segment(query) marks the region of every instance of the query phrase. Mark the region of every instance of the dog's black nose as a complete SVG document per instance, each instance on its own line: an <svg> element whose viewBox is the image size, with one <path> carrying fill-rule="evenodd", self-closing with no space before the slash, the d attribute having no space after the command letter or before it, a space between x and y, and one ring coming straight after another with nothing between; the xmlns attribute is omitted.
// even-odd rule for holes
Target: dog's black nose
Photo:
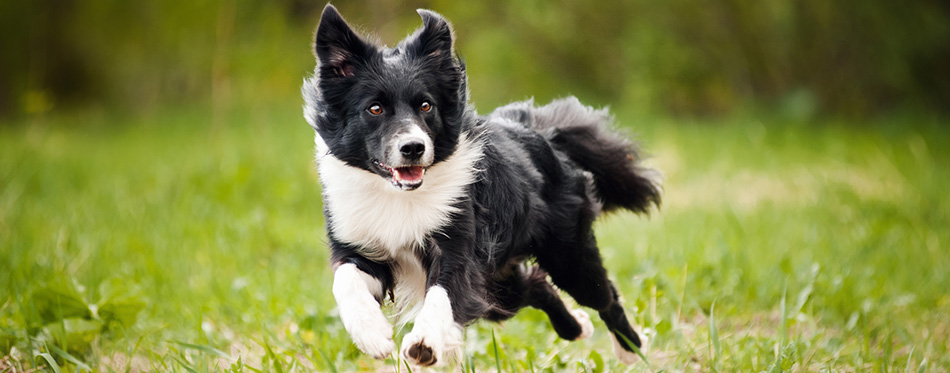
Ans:
<svg viewBox="0 0 950 373"><path fill-rule="evenodd" d="M425 144L421 141L417 139L410 139L401 143L399 147L401 154L405 157L409 159L417 159L421 157L425 151Z"/></svg>

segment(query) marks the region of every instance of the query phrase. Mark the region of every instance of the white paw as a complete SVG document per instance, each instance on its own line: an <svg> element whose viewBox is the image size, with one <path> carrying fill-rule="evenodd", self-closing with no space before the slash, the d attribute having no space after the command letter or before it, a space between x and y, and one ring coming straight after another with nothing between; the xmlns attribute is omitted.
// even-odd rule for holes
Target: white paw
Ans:
<svg viewBox="0 0 950 373"><path fill-rule="evenodd" d="M344 324L354 342L360 350L376 359L384 359L390 356L392 352L395 348L395 344L392 337L392 327L381 312L376 309L359 311L368 314L361 317L352 317L351 320L345 320Z"/></svg>
<svg viewBox="0 0 950 373"><path fill-rule="evenodd" d="M423 366L443 365L454 358L458 358L459 348L463 343L462 334L464 329L454 322L430 323L418 319L411 332L404 337L401 344L401 354L405 360L414 365Z"/></svg>
<svg viewBox="0 0 950 373"><path fill-rule="evenodd" d="M443 365L450 352L458 352L457 348L462 344L462 327L454 322L450 302L444 289L440 286L433 286L428 291L421 309L415 320L415 324L411 332L404 337L401 346L401 354L410 364L422 366Z"/></svg>
<svg viewBox="0 0 950 373"><path fill-rule="evenodd" d="M613 340L613 349L615 354L621 362L627 365L631 365L637 362L639 358L637 354L633 352L628 351L622 347L616 336L611 332L611 336ZM637 334L640 338L641 344L640 348L641 352L646 351L648 345L647 340L643 334Z"/></svg>
<svg viewBox="0 0 950 373"><path fill-rule="evenodd" d="M413 365L426 366L431 366L443 361L442 356L445 346L439 333L433 333L430 335L423 335L423 333L417 333L415 329L403 338L401 350L402 356Z"/></svg>
<svg viewBox="0 0 950 373"><path fill-rule="evenodd" d="M581 333L578 337L574 339L575 341L590 338L594 331L594 327L592 323L588 314L585 311L578 309L570 311L570 312L579 324L581 328Z"/></svg>

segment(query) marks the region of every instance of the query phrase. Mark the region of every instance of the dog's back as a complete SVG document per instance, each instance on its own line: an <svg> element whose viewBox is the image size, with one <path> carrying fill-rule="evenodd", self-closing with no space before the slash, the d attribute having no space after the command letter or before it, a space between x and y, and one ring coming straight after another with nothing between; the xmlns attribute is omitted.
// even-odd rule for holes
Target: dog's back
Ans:
<svg viewBox="0 0 950 373"><path fill-rule="evenodd" d="M557 149L565 153L571 160L593 175L596 191L602 202L604 211L610 211L623 208L639 213L646 213L651 205L659 205L661 197L659 172L641 165L641 155L637 146L612 132L608 127L612 119L606 109L596 110L579 102L575 97L571 96L536 108L531 100L509 104L494 111L491 116L519 122L537 131Z"/></svg>

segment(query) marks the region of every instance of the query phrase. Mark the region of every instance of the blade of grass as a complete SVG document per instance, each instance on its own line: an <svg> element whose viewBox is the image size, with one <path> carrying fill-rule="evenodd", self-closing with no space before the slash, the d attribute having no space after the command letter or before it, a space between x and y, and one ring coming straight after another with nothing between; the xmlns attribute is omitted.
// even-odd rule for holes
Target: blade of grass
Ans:
<svg viewBox="0 0 950 373"><path fill-rule="evenodd" d="M242 357L239 356L236 362L232 363L228 370L230 372L235 372L235 373L239 372L243 372L243 361Z"/></svg>
<svg viewBox="0 0 950 373"><path fill-rule="evenodd" d="M492 343L496 368L498 372L502 372L501 366L495 334L494 329L492 329Z"/></svg>
<svg viewBox="0 0 950 373"><path fill-rule="evenodd" d="M593 373L602 373L604 370L604 362L602 357L595 349L588 355L588 359L594 364L593 370L592 368Z"/></svg>
<svg viewBox="0 0 950 373"><path fill-rule="evenodd" d="M714 311L715 303L714 299L710 308L709 324L710 344L711 351L713 355L713 370L719 371L720 344L717 327L716 327Z"/></svg>
<svg viewBox="0 0 950 373"><path fill-rule="evenodd" d="M338 370L334 363L328 358L322 349L316 348L318 349L315 349L317 352L326 363L328 368L329 368L332 373L338 373Z"/></svg>
<svg viewBox="0 0 950 373"><path fill-rule="evenodd" d="M911 370L911 364L913 360L913 355L915 351L916 347L917 346L913 346L908 355L907 361L904 372L910 372Z"/></svg>
<svg viewBox="0 0 950 373"><path fill-rule="evenodd" d="M527 356L529 369L531 373L535 373L535 369L533 363L533 348L528 354ZM474 369L473 368L473 373L474 373Z"/></svg>
<svg viewBox="0 0 950 373"><path fill-rule="evenodd" d="M285 352L284 355L290 358L290 365L287 369L288 372L296 372L299 362L295 355L294 354L289 352Z"/></svg>
<svg viewBox="0 0 950 373"><path fill-rule="evenodd" d="M92 368L75 357L63 350L53 345L46 346L55 354L61 357L65 360L70 362L74 364L82 370L93 372Z"/></svg>
<svg viewBox="0 0 950 373"><path fill-rule="evenodd" d="M250 365L245 364L241 367L251 370L253 372L257 373L261 373L265 372L261 369L258 369Z"/></svg>
<svg viewBox="0 0 950 373"><path fill-rule="evenodd" d="M401 372L401 367L400 369L401 363L401 355L397 352L399 351L394 351L395 359L394 357L393 362L394 372L399 373Z"/></svg>
<svg viewBox="0 0 950 373"><path fill-rule="evenodd" d="M787 282L783 288L783 292L780 301L780 311L781 315L780 326L780 344L784 345L784 344L787 339L787 313L786 306L787 286Z"/></svg>
<svg viewBox="0 0 950 373"><path fill-rule="evenodd" d="M230 360L233 358L230 355L222 351L212 347L206 345L194 344L181 341L173 340L171 342L179 345L186 348L194 350L214 356Z"/></svg>
<svg viewBox="0 0 950 373"><path fill-rule="evenodd" d="M197 373L197 370L196 370L187 364L183 360L176 356L173 356L173 359L177 362L178 362L181 367L187 371L191 373Z"/></svg>
<svg viewBox="0 0 950 373"><path fill-rule="evenodd" d="M278 357L269 344L268 340L265 335L263 338L263 346L265 350L265 355L269 360L274 371L281 373L284 373L283 362ZM262 366L262 369L266 369L266 366Z"/></svg>
<svg viewBox="0 0 950 373"><path fill-rule="evenodd" d="M54 358L48 353L41 353L36 355L35 354L34 358L40 357L44 359L48 365L49 365L53 372L57 373L61 373L61 370L59 366L56 362Z"/></svg>
<svg viewBox="0 0 950 373"><path fill-rule="evenodd" d="M681 291L679 302L677 305L676 314L676 318L673 323L677 323L680 321L682 306L685 301L685 296L687 283L688 267L688 263L684 265L682 282Z"/></svg>
<svg viewBox="0 0 950 373"><path fill-rule="evenodd" d="M923 373L927 372L928 362L926 356L922 361L918 368L917 373Z"/></svg>
<svg viewBox="0 0 950 373"><path fill-rule="evenodd" d="M636 346L633 342L621 333L613 332L615 336L619 336L624 344L625 344L629 347L643 360L647 367L651 372L656 373L649 361L646 357L642 352L640 348Z"/></svg>

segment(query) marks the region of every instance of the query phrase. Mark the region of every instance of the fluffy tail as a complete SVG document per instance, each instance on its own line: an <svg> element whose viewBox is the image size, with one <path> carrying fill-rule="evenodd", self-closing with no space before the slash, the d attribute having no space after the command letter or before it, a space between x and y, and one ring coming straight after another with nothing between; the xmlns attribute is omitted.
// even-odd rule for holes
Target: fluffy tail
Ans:
<svg viewBox="0 0 950 373"><path fill-rule="evenodd" d="M574 162L593 175L596 190L604 205L604 212L623 208L640 213L648 213L651 205L659 207L661 202L660 173L642 165L638 147L607 128L612 119L606 109L596 110L582 104L574 97L554 101L542 107L535 107L531 101L516 103L498 109L494 114L523 123L536 130L558 149L564 152Z"/></svg>

